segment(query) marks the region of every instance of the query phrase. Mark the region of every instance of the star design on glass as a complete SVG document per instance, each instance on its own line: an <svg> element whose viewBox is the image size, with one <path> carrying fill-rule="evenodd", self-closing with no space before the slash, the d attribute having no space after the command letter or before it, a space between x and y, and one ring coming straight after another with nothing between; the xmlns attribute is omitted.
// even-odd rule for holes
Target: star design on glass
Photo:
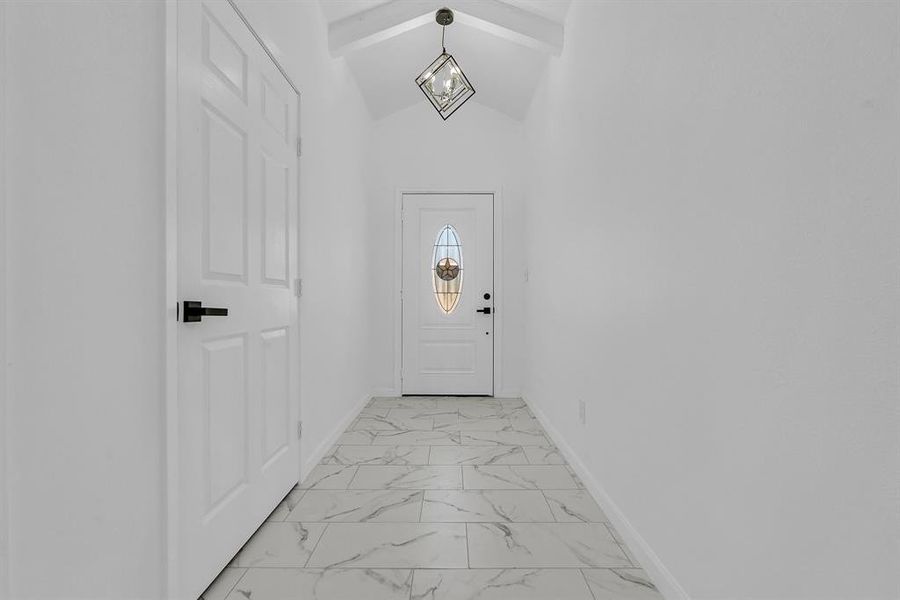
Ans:
<svg viewBox="0 0 900 600"><path fill-rule="evenodd" d="M438 277L445 281L451 281L457 278L460 270L458 264L452 258L444 258L435 267Z"/></svg>

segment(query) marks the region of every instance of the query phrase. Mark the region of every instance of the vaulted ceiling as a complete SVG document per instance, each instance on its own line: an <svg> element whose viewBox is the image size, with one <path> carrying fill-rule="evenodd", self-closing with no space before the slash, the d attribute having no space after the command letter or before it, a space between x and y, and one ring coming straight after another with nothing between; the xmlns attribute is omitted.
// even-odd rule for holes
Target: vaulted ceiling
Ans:
<svg viewBox="0 0 900 600"><path fill-rule="evenodd" d="M455 12L455 22L447 27L445 44L448 52L455 57L477 91L471 102L478 102L516 119L524 118L536 86L549 57L561 53L564 36L563 25L571 0L319 0L329 27L329 47L332 54L345 59L357 81L373 117L379 119L419 102L428 102L413 81L441 52L441 28L434 20L434 12L445 5Z"/></svg>

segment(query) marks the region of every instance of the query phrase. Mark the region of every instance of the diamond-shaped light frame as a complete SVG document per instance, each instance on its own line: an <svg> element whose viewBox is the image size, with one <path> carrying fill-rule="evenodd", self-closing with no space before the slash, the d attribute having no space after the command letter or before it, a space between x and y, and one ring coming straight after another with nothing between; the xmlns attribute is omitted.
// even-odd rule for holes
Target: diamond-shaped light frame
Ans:
<svg viewBox="0 0 900 600"><path fill-rule="evenodd" d="M445 120L475 94L475 90L451 54L442 53L439 57L432 62L416 79L416 83L440 115ZM451 68L455 70L462 84L446 102L442 103L428 88L429 81L443 68Z"/></svg>

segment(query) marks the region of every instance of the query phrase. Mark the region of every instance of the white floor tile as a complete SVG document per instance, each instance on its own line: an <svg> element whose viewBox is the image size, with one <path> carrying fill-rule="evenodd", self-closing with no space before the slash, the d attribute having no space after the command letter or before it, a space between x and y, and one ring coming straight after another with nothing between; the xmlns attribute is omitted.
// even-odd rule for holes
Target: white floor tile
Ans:
<svg viewBox="0 0 900 600"><path fill-rule="evenodd" d="M437 406L429 408L392 408L389 416L392 418L411 418L415 419L427 417L442 417L458 415L458 409L452 408Z"/></svg>
<svg viewBox="0 0 900 600"><path fill-rule="evenodd" d="M418 522L424 493L420 490L394 490L372 491L344 490L310 490L295 507L286 520L306 522Z"/></svg>
<svg viewBox="0 0 900 600"><path fill-rule="evenodd" d="M649 579L644 571L640 569L583 569L584 573L590 588L596 600L663 600L663 597Z"/></svg>
<svg viewBox="0 0 900 600"><path fill-rule="evenodd" d="M434 421L433 424L435 430L441 430L452 431L457 430L459 418L458 413L455 411L450 413L437 414L433 416Z"/></svg>
<svg viewBox="0 0 900 600"><path fill-rule="evenodd" d="M582 489L568 490L545 490L544 494L549 504L555 518L559 522L608 522L608 518L587 491Z"/></svg>
<svg viewBox="0 0 900 600"><path fill-rule="evenodd" d="M415 430L424 430L429 431L433 429L434 418L430 416L412 417L401 417L387 416L383 417L375 415L361 415L350 427L351 431L359 430L372 431L384 431L397 432Z"/></svg>
<svg viewBox="0 0 900 600"><path fill-rule="evenodd" d="M459 523L440 524L408 523L360 523L356 524L331 524L319 543L307 566L328 568L345 567L397 568L467 568L466 535L466 525Z"/></svg>
<svg viewBox="0 0 900 600"><path fill-rule="evenodd" d="M530 433L543 433L543 429L537 420L532 418L510 418L510 427L509 431L518 431Z"/></svg>
<svg viewBox="0 0 900 600"><path fill-rule="evenodd" d="M462 466L464 489L575 489L577 485L569 472L564 466L554 465L489 465L485 466Z"/></svg>
<svg viewBox="0 0 900 600"><path fill-rule="evenodd" d="M357 466L335 465L317 465L300 485L301 489L346 489L356 472Z"/></svg>
<svg viewBox="0 0 900 600"><path fill-rule="evenodd" d="M326 527L322 524L309 524L294 522L267 522L262 525L235 557L231 566L240 567L301 567L305 565Z"/></svg>
<svg viewBox="0 0 900 600"><path fill-rule="evenodd" d="M412 576L412 570L334 569L330 570L316 569L250 569L227 600L408 600Z"/></svg>
<svg viewBox="0 0 900 600"><path fill-rule="evenodd" d="M337 445L371 445L379 432L375 431L363 431L359 430L351 431L348 430L339 437L337 441Z"/></svg>
<svg viewBox="0 0 900 600"><path fill-rule="evenodd" d="M522 447L514 446L436 446L431 449L429 463L435 465L501 465L510 464L521 465L530 464Z"/></svg>
<svg viewBox="0 0 900 600"><path fill-rule="evenodd" d="M375 408L402 408L417 409L436 408L436 400L431 398L425 398L407 397L405 398L376 398L372 400L368 406Z"/></svg>
<svg viewBox="0 0 900 600"><path fill-rule="evenodd" d="M423 465L428 464L429 450L428 446L383 446L348 445L337 447L329 456L322 460L322 464L359 465L363 464L378 465Z"/></svg>
<svg viewBox="0 0 900 600"><path fill-rule="evenodd" d="M500 402L496 399L488 397L444 397L436 399L436 406L447 408L455 408L459 410L475 407L483 407L487 406L500 407Z"/></svg>
<svg viewBox="0 0 900 600"><path fill-rule="evenodd" d="M463 445L502 445L525 446L547 446L551 445L548 439L541 433L534 433L514 431L461 431L459 439Z"/></svg>
<svg viewBox="0 0 900 600"><path fill-rule="evenodd" d="M553 516L541 491L483 490L476 491L430 490L425 492L421 518L421 522L553 522Z"/></svg>
<svg viewBox="0 0 900 600"><path fill-rule="evenodd" d="M496 431L511 430L512 424L509 419L498 417L474 417L472 418L460 417L456 425L456 429L463 431Z"/></svg>
<svg viewBox="0 0 900 600"><path fill-rule="evenodd" d="M459 410L459 416L461 419L468 420L482 418L502 418L506 417L508 412L497 403L493 405L479 405L461 408Z"/></svg>
<svg viewBox="0 0 900 600"><path fill-rule="evenodd" d="M523 408L527 407L526 403L522 399L518 398L500 398L502 399L497 399L503 408L511 409L518 408Z"/></svg>
<svg viewBox="0 0 900 600"><path fill-rule="evenodd" d="M224 569L202 594L199 600L225 600L231 591L247 570L246 568L235 568L229 567Z"/></svg>
<svg viewBox="0 0 900 600"><path fill-rule="evenodd" d="M560 452L556 447L532 446L524 446L523 450L530 464L541 465L565 465L566 461Z"/></svg>
<svg viewBox="0 0 900 600"><path fill-rule="evenodd" d="M300 500L306 491L297 486L288 493L288 494L278 505L268 517L266 521L283 521Z"/></svg>
<svg viewBox="0 0 900 600"><path fill-rule="evenodd" d="M520 569L482 570L417 570L414 574L411 600L594 600L583 578L577 572L570 569Z"/></svg>
<svg viewBox="0 0 900 600"><path fill-rule="evenodd" d="M351 489L458 489L462 487L460 467L452 466L369 466L360 466L356 476L350 484Z"/></svg>
<svg viewBox="0 0 900 600"><path fill-rule="evenodd" d="M611 567L631 566L630 562L603 524L582 523L467 523L470 568L497 568L542 567L550 568Z"/></svg>
<svg viewBox="0 0 900 600"><path fill-rule="evenodd" d="M402 432L381 432L373 439L372 443L376 445L421 445L428 446L451 445L460 445L460 433L452 431L404 431Z"/></svg>

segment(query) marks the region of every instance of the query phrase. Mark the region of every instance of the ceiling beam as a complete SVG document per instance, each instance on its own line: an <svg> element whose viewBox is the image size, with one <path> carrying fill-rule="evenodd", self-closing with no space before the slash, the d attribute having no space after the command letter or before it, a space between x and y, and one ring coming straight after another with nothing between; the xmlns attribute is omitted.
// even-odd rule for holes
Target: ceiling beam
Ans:
<svg viewBox="0 0 900 600"><path fill-rule="evenodd" d="M339 56L380 43L432 22L437 9L445 5L455 11L456 22L481 30L512 42L550 54L558 55L562 52L564 34L562 25L544 17L505 3L499 0L447 0L443 2L432 0L394 0L329 24L329 48L333 56Z"/></svg>

